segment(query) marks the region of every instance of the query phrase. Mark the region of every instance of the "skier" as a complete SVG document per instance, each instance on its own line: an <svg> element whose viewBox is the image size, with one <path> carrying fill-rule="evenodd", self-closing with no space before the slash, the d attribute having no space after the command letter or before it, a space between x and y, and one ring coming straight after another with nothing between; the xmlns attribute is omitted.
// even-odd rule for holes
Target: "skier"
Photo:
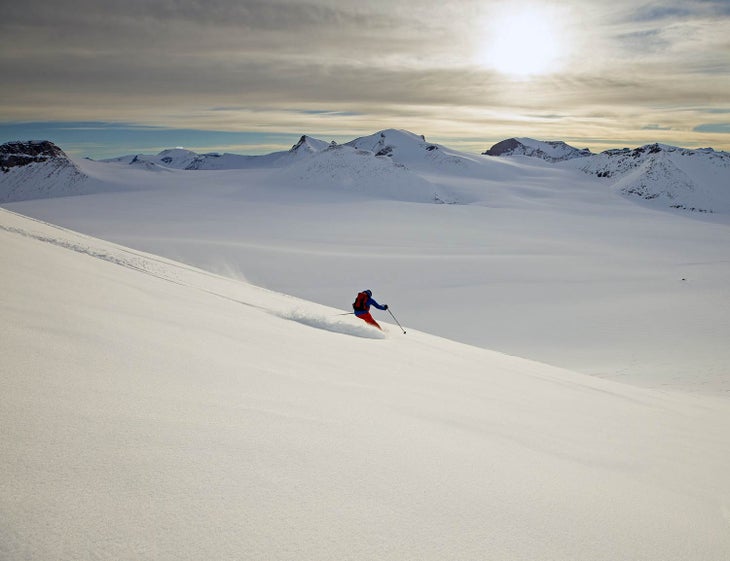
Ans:
<svg viewBox="0 0 730 561"><path fill-rule="evenodd" d="M371 305L381 310L387 310L389 305L381 305L373 299L371 290L364 290L358 294L353 305L354 312L357 317L363 320L367 323L374 326L382 331L382 329L378 323L374 320L369 311Z"/></svg>

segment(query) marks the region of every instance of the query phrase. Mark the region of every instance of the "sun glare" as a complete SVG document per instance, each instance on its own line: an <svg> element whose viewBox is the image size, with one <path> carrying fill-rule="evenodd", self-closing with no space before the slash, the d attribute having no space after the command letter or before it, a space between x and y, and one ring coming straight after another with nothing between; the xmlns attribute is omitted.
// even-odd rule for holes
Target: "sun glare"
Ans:
<svg viewBox="0 0 730 561"><path fill-rule="evenodd" d="M565 49L564 45L565 39L561 35L561 26L555 15L546 7L534 3L514 8L505 8L503 12L496 14L489 20L482 44L480 64L504 74L523 78L551 73L559 70L559 61Z"/></svg>

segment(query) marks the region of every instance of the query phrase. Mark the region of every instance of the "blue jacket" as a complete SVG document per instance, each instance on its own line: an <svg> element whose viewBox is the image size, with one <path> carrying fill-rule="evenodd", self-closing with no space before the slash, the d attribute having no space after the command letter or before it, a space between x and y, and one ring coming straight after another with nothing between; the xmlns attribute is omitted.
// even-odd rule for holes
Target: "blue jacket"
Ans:
<svg viewBox="0 0 730 561"><path fill-rule="evenodd" d="M382 310L386 310L388 306L381 305L375 301L372 297L369 297L365 305L365 310L357 310L353 313L357 316L363 315L369 312L370 305L377 307L375 308Z"/></svg>

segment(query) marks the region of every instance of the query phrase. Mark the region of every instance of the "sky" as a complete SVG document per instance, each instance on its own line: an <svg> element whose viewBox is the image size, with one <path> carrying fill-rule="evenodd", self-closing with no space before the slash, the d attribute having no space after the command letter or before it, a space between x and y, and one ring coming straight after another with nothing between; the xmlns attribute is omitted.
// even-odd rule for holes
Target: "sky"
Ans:
<svg viewBox="0 0 730 561"><path fill-rule="evenodd" d="M527 136L541 140L560 140L596 151L653 142L730 150L730 0L660 1L624 0L527 0L519 2L484 0L367 0L128 0L120 3L91 0L0 0L0 141L48 138L76 156L106 157L183 146L192 150L258 154L289 148L304 133L326 141L345 141L387 128L405 129L466 152L481 152L504 138Z"/></svg>

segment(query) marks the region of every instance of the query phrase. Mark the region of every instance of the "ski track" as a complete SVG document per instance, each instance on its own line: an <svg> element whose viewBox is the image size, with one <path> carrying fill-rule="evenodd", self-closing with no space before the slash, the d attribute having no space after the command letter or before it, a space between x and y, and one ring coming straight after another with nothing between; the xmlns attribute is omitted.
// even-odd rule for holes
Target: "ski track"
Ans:
<svg viewBox="0 0 730 561"><path fill-rule="evenodd" d="M315 314L299 309L294 309L277 315L285 319L291 320L308 326L345 335L374 339L383 339L387 338L386 333L369 326L360 320L356 320L363 325L351 324L341 319L337 319L319 314Z"/></svg>
<svg viewBox="0 0 730 561"><path fill-rule="evenodd" d="M116 265L140 272L177 285L195 289L214 296L242 305L263 310L284 319L293 321L310 327L351 336L373 339L386 339L386 333L366 325L355 324L314 312L307 312L300 308L275 311L205 288L192 282L186 282L180 273L184 272L216 278L221 278L209 272L151 256L121 247L115 248L115 252L87 244L83 244L59 237L55 237L24 229L0 224L1 230L72 251ZM70 230L35 219L30 219L48 228L69 234L76 237L87 238L82 234L78 234ZM95 238L87 237L90 241Z"/></svg>

